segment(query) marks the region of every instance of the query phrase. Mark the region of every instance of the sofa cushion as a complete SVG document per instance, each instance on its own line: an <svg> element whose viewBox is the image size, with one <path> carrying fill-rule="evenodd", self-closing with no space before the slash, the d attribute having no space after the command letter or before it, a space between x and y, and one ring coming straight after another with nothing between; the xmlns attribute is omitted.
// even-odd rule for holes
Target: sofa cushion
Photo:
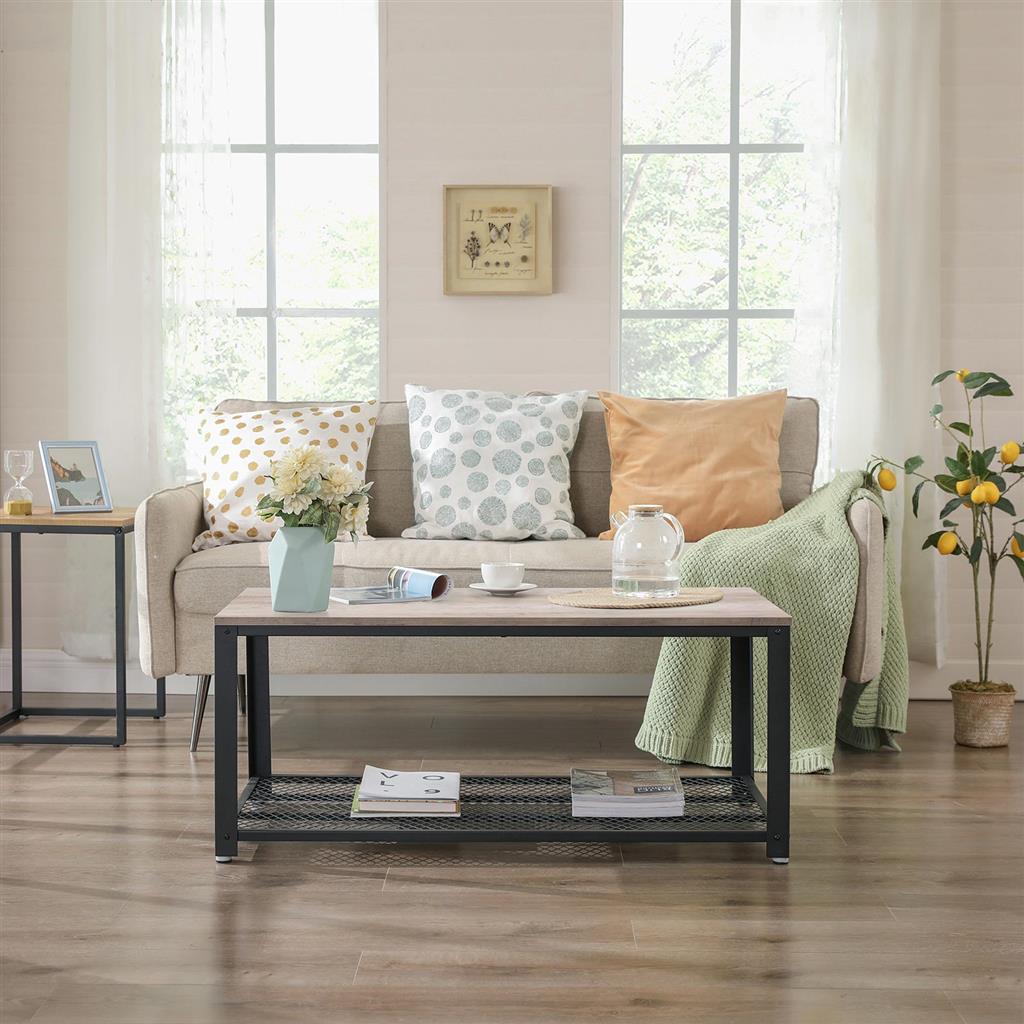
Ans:
<svg viewBox="0 0 1024 1024"><path fill-rule="evenodd" d="M586 391L536 397L489 391L467 390L451 391L406 384L415 499L415 524L402 532L408 538L521 540L530 537L548 540L582 539L584 533L574 526L570 496L569 457L577 437Z"/></svg>
<svg viewBox="0 0 1024 1024"><path fill-rule="evenodd" d="M404 401L388 401L379 403L375 431L368 456L366 479L374 481L368 528L373 537L397 537L414 522L412 469L407 409ZM610 460L602 404L597 398L587 399L570 460L570 491L575 524L590 538L607 529L610 492ZM819 446L818 405L814 398L788 397L779 442L779 466L781 473L781 503L787 511L811 493ZM310 402L283 403L229 398L218 405L219 412L244 412L253 409L294 408ZM321 408L332 409L343 403L323 403Z"/></svg>
<svg viewBox="0 0 1024 1024"><path fill-rule="evenodd" d="M480 579L479 566L484 561L511 560L526 563L526 581L554 587L610 586L611 543L593 538L579 540L506 542L433 540L385 538L362 543L335 545L333 581L334 586L360 586L380 584L387 569L395 564L449 573L459 587ZM247 587L269 587L268 542L222 546L190 554L179 563L174 578L175 606L190 613L214 615Z"/></svg>

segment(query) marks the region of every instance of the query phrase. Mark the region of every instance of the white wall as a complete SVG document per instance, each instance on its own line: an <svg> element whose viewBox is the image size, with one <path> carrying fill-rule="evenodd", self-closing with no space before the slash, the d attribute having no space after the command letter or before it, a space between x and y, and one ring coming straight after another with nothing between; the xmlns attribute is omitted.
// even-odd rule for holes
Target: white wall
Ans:
<svg viewBox="0 0 1024 1024"><path fill-rule="evenodd" d="M613 277L617 126L614 68L615 6L607 0L559 0L555 2L392 0L386 5L382 95L386 110L382 191L388 207L384 233L385 395L398 398L406 381L520 388L594 388L610 384L616 305ZM945 0L943 14L942 118L943 364L1001 369L1024 394L1024 84L1019 54L1024 50L1024 5L1010 0ZM0 446L32 446L40 436L62 434L66 421L66 203L68 79L71 5L60 0L1 0L0 22L3 39L0 120ZM445 297L441 288L441 185L505 181L555 184L555 294L549 297ZM63 576L59 542L33 537L26 544L26 645L41 649L59 645L54 609ZM1022 682L1024 594L1009 565L1000 591L999 654L1008 677ZM950 575L948 651L969 651L972 641L968 580L956 571ZM1022 399L1017 397L988 422L999 437L1021 435ZM915 678L916 693L942 695L944 684L970 666L960 658L943 671ZM517 74L468 77L466 66L492 51ZM6 574L0 592L0 613L8 617ZM33 488L46 494L38 473Z"/></svg>
<svg viewBox="0 0 1024 1024"><path fill-rule="evenodd" d="M1024 436L1024 63L1024 4L1005 0L947 0L943 11L941 84L942 298L942 365L1001 371L1013 385L1015 398L987 400L986 427L989 445ZM1014 566L1004 561L998 585L994 667L1024 692L1024 587ZM972 662L974 639L973 594L965 565L959 561L949 566L947 649L950 660L943 681L977 674ZM947 386L943 394L951 411L956 389ZM1015 502L1019 514L1024 507L1024 490L1018 490Z"/></svg>
<svg viewBox="0 0 1024 1024"><path fill-rule="evenodd" d="M12 448L35 449L39 438L67 436L67 292L68 92L70 66L71 4L33 0L1 0L0 5L0 307L0 450ZM60 644L54 609L60 606L65 540L52 537L27 537L22 546L26 590L24 610L24 643L31 648L51 648ZM8 538L3 536L0 579L0 643L10 645ZM49 502L36 451L36 471L28 482L38 504ZM11 481L5 477L0 487L5 492Z"/></svg>
<svg viewBox="0 0 1024 1024"><path fill-rule="evenodd" d="M404 383L459 384L515 390L596 388L610 385L612 323L618 300L609 287L612 252L612 193L617 164L613 156L619 141L613 84L615 6L606 0L559 0L547 3L483 0L474 3L394 0L386 5L382 69L385 110L383 193L386 197L385 262L386 321L385 398L401 398ZM444 296L441 285L442 186L450 183L554 184L554 296Z"/></svg>

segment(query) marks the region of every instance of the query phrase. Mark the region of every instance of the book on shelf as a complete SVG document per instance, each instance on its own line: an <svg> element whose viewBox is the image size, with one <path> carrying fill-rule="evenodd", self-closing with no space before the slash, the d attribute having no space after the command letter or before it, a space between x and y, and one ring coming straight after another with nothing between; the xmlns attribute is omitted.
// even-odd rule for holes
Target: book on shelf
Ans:
<svg viewBox="0 0 1024 1024"><path fill-rule="evenodd" d="M386 583L379 586L330 588L330 600L344 604L360 604L393 603L430 600L442 597L452 588L452 580L450 576L412 568L394 566L389 570Z"/></svg>
<svg viewBox="0 0 1024 1024"><path fill-rule="evenodd" d="M573 768L571 774L572 813L574 817L679 817L684 815L685 798L678 772L670 768L641 771L613 770L609 771Z"/></svg>
<svg viewBox="0 0 1024 1024"><path fill-rule="evenodd" d="M413 802L406 802L408 806L404 805L396 809L371 811L363 809L360 800L360 791L361 787L357 785L354 791L350 813L350 818L383 818L406 817L426 818L449 817L461 817L461 804L456 800L454 811L433 809L427 810L422 808L428 805L421 804L417 805L420 809L413 809Z"/></svg>
<svg viewBox="0 0 1024 1024"><path fill-rule="evenodd" d="M403 772L367 765L353 798L353 816L386 815L391 816L414 815L443 815L458 816L460 812L460 773L431 771Z"/></svg>

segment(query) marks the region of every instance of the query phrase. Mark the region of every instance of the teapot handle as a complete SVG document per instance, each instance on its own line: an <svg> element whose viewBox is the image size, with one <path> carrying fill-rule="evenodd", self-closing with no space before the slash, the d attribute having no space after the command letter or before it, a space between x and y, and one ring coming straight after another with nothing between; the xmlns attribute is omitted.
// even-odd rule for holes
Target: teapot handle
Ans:
<svg viewBox="0 0 1024 1024"><path fill-rule="evenodd" d="M678 541L676 549L671 557L671 561L676 561L681 556L685 543L685 532L679 520L671 513L663 512L662 516L673 524L678 536Z"/></svg>
<svg viewBox="0 0 1024 1024"><path fill-rule="evenodd" d="M618 529L626 523L628 519L627 515L620 510L616 510L615 512L610 513L609 518L610 525L613 530Z"/></svg>

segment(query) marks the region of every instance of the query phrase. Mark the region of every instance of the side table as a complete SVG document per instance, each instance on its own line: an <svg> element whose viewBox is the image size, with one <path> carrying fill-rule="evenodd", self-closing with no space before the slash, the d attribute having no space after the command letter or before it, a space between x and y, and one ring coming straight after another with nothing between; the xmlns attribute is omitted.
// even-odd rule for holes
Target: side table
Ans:
<svg viewBox="0 0 1024 1024"><path fill-rule="evenodd" d="M134 531L135 509L119 507L111 512L54 513L48 508L34 508L31 516L0 515L0 533L10 534L11 572L12 670L11 709L0 715L0 729L26 716L57 717L115 717L115 735L81 736L56 734L0 733L0 743L23 744L50 743L73 745L109 745L117 748L126 742L126 720L128 716L162 718L166 712L165 678L156 679L156 701L153 707L127 709L126 682L127 642L126 635L125 535ZM23 705L21 554L21 534L77 534L114 536L115 646L115 707L38 707Z"/></svg>

